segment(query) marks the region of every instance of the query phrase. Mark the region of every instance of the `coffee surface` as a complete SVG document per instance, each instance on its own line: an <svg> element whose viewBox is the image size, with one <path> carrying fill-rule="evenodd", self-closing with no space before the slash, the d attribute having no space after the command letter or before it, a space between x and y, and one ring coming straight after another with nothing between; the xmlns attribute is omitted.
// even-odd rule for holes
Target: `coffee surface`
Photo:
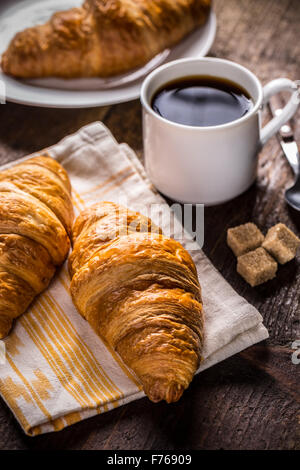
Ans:
<svg viewBox="0 0 300 470"><path fill-rule="evenodd" d="M238 85L228 80L220 78L207 76L197 76L193 77L186 77L166 84L157 91L152 100L152 107L155 112L166 119L173 122L185 125L199 127L213 126L220 125L237 120L250 111L253 106L253 101L247 92Z"/></svg>

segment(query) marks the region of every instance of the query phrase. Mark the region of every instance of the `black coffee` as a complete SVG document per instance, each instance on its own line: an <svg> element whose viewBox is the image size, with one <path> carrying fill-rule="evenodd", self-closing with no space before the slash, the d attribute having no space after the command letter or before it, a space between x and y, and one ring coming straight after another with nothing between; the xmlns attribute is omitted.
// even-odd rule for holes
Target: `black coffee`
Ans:
<svg viewBox="0 0 300 470"><path fill-rule="evenodd" d="M253 106L253 101L247 92L238 85L228 80L209 76L194 76L177 80L166 84L157 91L152 100L152 106L153 110L166 119L181 124L198 127L212 126L224 124L238 119L245 115Z"/></svg>

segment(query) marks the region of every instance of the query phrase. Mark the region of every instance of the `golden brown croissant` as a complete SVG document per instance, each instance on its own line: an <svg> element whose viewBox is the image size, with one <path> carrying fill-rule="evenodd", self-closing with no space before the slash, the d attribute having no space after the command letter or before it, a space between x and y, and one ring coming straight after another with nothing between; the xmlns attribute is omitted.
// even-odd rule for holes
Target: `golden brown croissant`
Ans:
<svg viewBox="0 0 300 470"><path fill-rule="evenodd" d="M69 236L73 220L73 211L71 199L71 188L67 174L60 164L48 156L39 156L26 161L0 173L0 338L4 337L9 333L14 319L21 315L25 311L36 295L45 289L48 285L55 272L55 266L62 264L68 253L70 245Z"/></svg>
<svg viewBox="0 0 300 470"><path fill-rule="evenodd" d="M117 351L125 363L134 371L141 381L145 392L153 402L165 400L169 403L178 400L191 381L200 363L203 339L203 319L201 293L195 266L189 254L178 242L163 236L150 220L139 214L112 203L106 202L94 205L79 215L73 229L74 250L69 259L69 268L72 279L71 290L73 301L82 315L108 344Z"/></svg>
<svg viewBox="0 0 300 470"><path fill-rule="evenodd" d="M82 7L55 13L46 24L26 29L15 36L2 58L2 68L5 73L22 78L46 77L53 76L66 78L85 77L106 77L124 73L134 68L142 66L160 52L176 44L189 33L204 23L210 10L211 0L86 0Z"/></svg>

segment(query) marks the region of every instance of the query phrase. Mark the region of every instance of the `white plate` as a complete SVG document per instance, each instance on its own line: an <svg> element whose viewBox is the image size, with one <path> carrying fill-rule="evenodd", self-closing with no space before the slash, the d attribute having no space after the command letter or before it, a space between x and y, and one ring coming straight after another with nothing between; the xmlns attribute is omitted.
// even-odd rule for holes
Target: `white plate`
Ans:
<svg viewBox="0 0 300 470"><path fill-rule="evenodd" d="M164 51L153 59L145 66L139 69L123 75L109 79L85 79L67 80L51 78L28 80L18 80L6 75L0 70L0 81L4 82L6 100L21 104L45 107L66 108L94 107L114 104L136 99L139 97L141 85L145 76L152 70L163 63L185 57L202 57L207 54L214 40L216 32L216 17L212 11L206 24L191 34L172 49ZM27 27L45 22L55 11L62 10L81 5L84 0L1 0L0 13L0 55L4 52L15 33Z"/></svg>

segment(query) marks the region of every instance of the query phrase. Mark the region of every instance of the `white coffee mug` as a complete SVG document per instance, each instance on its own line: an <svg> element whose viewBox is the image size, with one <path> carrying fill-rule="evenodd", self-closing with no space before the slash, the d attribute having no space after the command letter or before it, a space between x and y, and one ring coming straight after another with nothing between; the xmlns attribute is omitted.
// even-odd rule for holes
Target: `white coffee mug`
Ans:
<svg viewBox="0 0 300 470"><path fill-rule="evenodd" d="M249 188L256 178L257 164L257 154L261 148L296 112L299 103L296 84L289 79L281 78L273 80L263 88L257 77L245 67L227 60L212 58L203 58L199 59L183 59L168 63L155 70L145 79L141 91L141 100L143 108L143 132L145 165L148 176L159 191L175 200L186 203L201 203L212 205L227 201L239 195ZM254 102L253 108L245 115L239 119L222 125L207 127L195 127L172 122L162 117L152 109L151 102L154 95L163 85L180 78L200 75L218 77L231 80L246 90ZM262 107L272 95L287 89L292 95L281 114L273 118L265 127L261 129L260 116Z"/></svg>

